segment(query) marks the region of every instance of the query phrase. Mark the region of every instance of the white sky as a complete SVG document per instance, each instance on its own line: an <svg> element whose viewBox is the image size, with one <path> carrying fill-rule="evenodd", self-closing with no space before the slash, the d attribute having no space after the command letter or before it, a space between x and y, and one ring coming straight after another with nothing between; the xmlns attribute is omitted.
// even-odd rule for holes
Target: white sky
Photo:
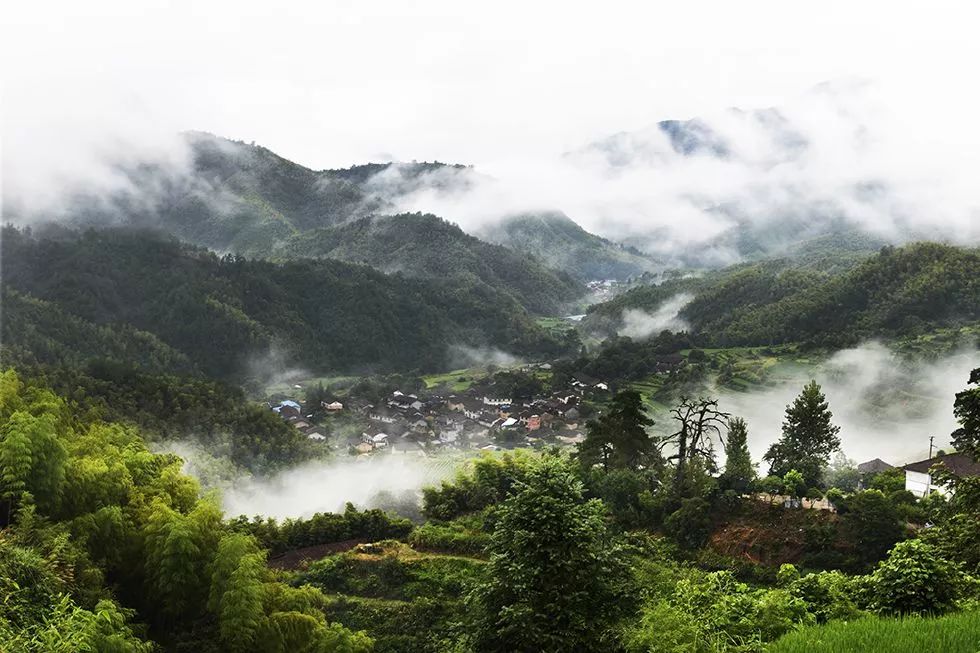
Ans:
<svg viewBox="0 0 980 653"><path fill-rule="evenodd" d="M396 157L481 163L507 156L567 150L599 136L672 117L684 118L729 106L752 107L778 105L822 81L846 77L867 78L884 85L895 100L908 104L910 121L925 116L941 121L973 116L978 104L977 63L980 59L980 10L975 2L542 2L125 2L8 2L3 6L4 135L11 148L6 163L27 143L85 146L106 136L150 138L156 133L195 128L260 143L311 167L344 166L389 154Z"/></svg>
<svg viewBox="0 0 980 653"><path fill-rule="evenodd" d="M799 206L834 205L872 229L887 234L906 224L930 228L936 237L972 242L980 238L980 199L975 180L980 161L980 86L978 78L980 2L698 1L672 2L352 2L128 2L7 2L2 10L2 173L5 195L53 206L68 187L116 184L104 160L172 147L176 131L196 129L260 144L311 168L343 167L372 160L435 160L473 164L497 180L464 197L416 197L403 208L434 211L469 228L514 211L556 207L598 233L671 248L711 237L731 226L710 208L738 202L757 219L778 218ZM731 107L780 107L815 147L789 166L757 155L760 134L730 132L750 145L733 161L672 160L665 166L639 164L619 172L569 163L558 156L611 133L640 129L662 119L714 115ZM854 191L870 181L889 191L869 200ZM822 99L809 91L828 80L836 91Z"/></svg>

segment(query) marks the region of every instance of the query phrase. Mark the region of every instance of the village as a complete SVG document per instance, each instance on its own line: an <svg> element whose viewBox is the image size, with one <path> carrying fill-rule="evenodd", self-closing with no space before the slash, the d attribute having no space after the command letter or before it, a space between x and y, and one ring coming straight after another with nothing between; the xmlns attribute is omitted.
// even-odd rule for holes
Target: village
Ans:
<svg viewBox="0 0 980 653"><path fill-rule="evenodd" d="M355 456L394 455L430 456L443 451L495 451L518 448L573 447L585 439L585 420L593 410L592 404L608 398L609 384L582 374L576 374L559 388L545 389L543 384L532 384L528 389L498 382L490 375L460 391L447 391L445 387L409 391L396 389L372 401L353 392L321 399L316 403L285 399L269 407L311 440ZM550 363L524 365L510 374L526 380L550 372Z"/></svg>
<svg viewBox="0 0 980 653"><path fill-rule="evenodd" d="M585 440L588 419L611 397L610 383L576 372L560 384L533 382L545 378L552 382L551 363L533 363L500 372L485 371L464 388L452 392L446 384L406 391L397 388L372 399L350 390L305 404L291 398L268 404L271 409L310 440L334 451L363 459L379 455L409 455L425 457L454 452L490 452L523 448L540 449L546 447L573 448ZM931 477L930 468L941 463L959 473L980 474L980 466L962 454L939 452L934 457L930 448L929 458L895 466L878 458L855 465L860 490L871 477L887 471L903 475L905 489L918 497L948 492L942 483ZM768 499L794 507L835 511L833 502L827 498L790 497L773 492ZM661 373L671 374L684 365L678 356L665 356ZM517 383L500 382L506 376Z"/></svg>

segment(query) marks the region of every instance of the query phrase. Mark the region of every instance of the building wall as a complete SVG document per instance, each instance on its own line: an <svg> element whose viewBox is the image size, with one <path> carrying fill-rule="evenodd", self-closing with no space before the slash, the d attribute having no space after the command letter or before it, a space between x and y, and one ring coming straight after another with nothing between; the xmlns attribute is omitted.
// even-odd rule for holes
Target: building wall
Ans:
<svg viewBox="0 0 980 653"><path fill-rule="evenodd" d="M916 472L906 470L905 475L905 489L920 497L923 497L934 491L938 491L945 495L950 494L945 488L932 483L931 477L928 473Z"/></svg>

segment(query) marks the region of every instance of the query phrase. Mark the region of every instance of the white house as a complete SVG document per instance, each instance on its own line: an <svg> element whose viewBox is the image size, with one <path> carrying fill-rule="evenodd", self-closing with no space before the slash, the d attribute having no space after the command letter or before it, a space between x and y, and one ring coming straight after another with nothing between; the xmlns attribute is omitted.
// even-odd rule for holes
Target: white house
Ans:
<svg viewBox="0 0 980 653"><path fill-rule="evenodd" d="M955 453L941 455L928 459L908 464L902 468L905 472L905 489L918 496L925 496L933 492L939 492L945 495L950 493L947 487L936 482L930 473L931 468L938 465L942 465L955 474L962 476L980 475L980 464L966 454Z"/></svg>
<svg viewBox="0 0 980 653"><path fill-rule="evenodd" d="M500 398L496 397L484 396L483 399L484 404L491 406L498 406L509 405L513 402L511 398Z"/></svg>

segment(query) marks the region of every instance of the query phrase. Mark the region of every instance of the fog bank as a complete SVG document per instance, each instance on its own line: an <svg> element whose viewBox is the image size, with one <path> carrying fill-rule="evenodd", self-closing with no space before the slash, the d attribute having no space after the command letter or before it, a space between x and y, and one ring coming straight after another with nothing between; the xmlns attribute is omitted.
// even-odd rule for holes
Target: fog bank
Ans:
<svg viewBox="0 0 980 653"><path fill-rule="evenodd" d="M901 359L879 343L870 343L855 348L841 351L809 371L801 370L798 376L784 379L771 390L745 393L723 391L719 393L722 409L746 418L749 431L749 447L754 459L759 461L770 445L780 437L785 408L800 392L804 383L812 378L822 385L833 414L833 422L841 427L842 451L849 457L861 462L875 458L897 465L928 457L929 436L935 436L936 448L949 448L950 434L957 426L952 410L954 395L967 386L970 370L980 365L980 353L974 350L956 352L933 361L910 361ZM764 463L758 470L764 475L768 470Z"/></svg>
<svg viewBox="0 0 980 653"><path fill-rule="evenodd" d="M648 312L638 309L627 309L623 311L622 318L623 325L617 335L638 339L658 334L664 330L679 331L687 330L688 326L687 322L680 317L679 311L695 297L689 293L679 293L661 304L654 312Z"/></svg>
<svg viewBox="0 0 980 653"><path fill-rule="evenodd" d="M427 485L437 483L451 474L453 466L413 456L378 455L365 458L341 458L325 462L314 462L293 468L271 478L249 478L240 480L223 491L222 502L225 512L230 515L263 515L281 519L289 517L307 517L317 512L342 512L347 501L361 508L381 507L386 509L397 508L397 504L417 505L421 488Z"/></svg>

